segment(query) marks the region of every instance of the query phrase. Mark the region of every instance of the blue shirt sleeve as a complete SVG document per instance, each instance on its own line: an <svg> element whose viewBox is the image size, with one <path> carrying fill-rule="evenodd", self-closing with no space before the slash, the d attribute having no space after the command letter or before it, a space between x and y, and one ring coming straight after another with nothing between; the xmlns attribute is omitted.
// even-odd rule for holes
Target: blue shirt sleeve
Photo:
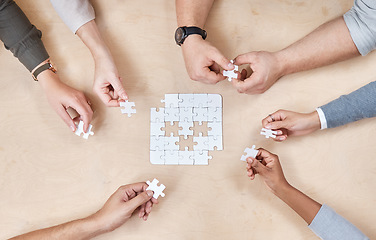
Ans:
<svg viewBox="0 0 376 240"><path fill-rule="evenodd" d="M376 0L355 0L354 5L343 17L348 28L353 41L361 55L365 55L376 48Z"/></svg>
<svg viewBox="0 0 376 240"><path fill-rule="evenodd" d="M332 209L324 203L309 226L310 229L318 236L324 240L368 240L370 239L366 236L358 229L352 224L348 221L339 215Z"/></svg>

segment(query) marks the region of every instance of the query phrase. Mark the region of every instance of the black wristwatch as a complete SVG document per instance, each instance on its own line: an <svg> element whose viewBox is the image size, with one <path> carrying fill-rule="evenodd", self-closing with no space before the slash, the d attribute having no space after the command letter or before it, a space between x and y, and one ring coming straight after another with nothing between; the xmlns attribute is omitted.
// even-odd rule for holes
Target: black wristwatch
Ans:
<svg viewBox="0 0 376 240"><path fill-rule="evenodd" d="M184 42L186 38L190 35L195 34L201 35L204 40L205 40L207 36L207 32L204 30L198 27L193 26L189 27L184 26L176 29L175 34L175 40L177 45L181 46Z"/></svg>
<svg viewBox="0 0 376 240"><path fill-rule="evenodd" d="M55 68L50 60L47 60L47 61L32 72L32 76L34 80L34 81L38 81L38 79L37 78L40 73L46 70L50 70L54 73L58 72L57 71L56 68Z"/></svg>

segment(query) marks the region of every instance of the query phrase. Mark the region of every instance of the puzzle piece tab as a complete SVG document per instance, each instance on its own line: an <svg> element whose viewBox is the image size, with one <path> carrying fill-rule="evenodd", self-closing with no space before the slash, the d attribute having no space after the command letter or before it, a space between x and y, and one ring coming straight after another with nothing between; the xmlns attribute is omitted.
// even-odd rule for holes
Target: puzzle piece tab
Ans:
<svg viewBox="0 0 376 240"><path fill-rule="evenodd" d="M125 108L122 108L121 110L122 114L128 114L128 117L131 117L132 113L136 113L135 104L134 102L130 102L127 100L124 102L120 102L120 106Z"/></svg>
<svg viewBox="0 0 376 240"><path fill-rule="evenodd" d="M154 192L153 197L153 198L158 199L159 195L160 196L164 197L166 195L163 192L163 191L166 187L164 186L166 185L160 184L160 186L156 185L160 182L158 180L154 178L152 182L149 181L145 182L149 185L147 189L146 187L146 190L152 190Z"/></svg>
<svg viewBox="0 0 376 240"><path fill-rule="evenodd" d="M86 134L83 129L84 123L83 121L80 121L76 128L75 134L78 136L80 136L82 133L84 139L88 139L89 135L94 135L94 132L91 131L92 127L92 126L90 123L87 131Z"/></svg>

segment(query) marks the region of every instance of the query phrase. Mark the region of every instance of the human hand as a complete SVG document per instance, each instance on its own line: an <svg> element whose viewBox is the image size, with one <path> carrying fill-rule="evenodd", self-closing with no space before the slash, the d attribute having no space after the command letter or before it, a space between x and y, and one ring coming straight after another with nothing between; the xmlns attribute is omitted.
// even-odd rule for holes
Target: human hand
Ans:
<svg viewBox="0 0 376 240"><path fill-rule="evenodd" d="M307 113L300 113L284 110L279 110L274 113L269 115L262 120L262 124L264 128L275 130L277 131L277 137L273 139L276 141L282 141L286 140L288 136L299 136L308 134L320 129L321 125L319 117L317 112L315 111L311 113L305 114Z"/></svg>
<svg viewBox="0 0 376 240"><path fill-rule="evenodd" d="M247 175L253 180L256 174L260 175L264 181L267 187L275 194L280 188L286 186L290 186L285 178L277 155L271 153L264 149L260 148L255 159L251 157L247 158Z"/></svg>
<svg viewBox="0 0 376 240"><path fill-rule="evenodd" d="M75 89L61 82L57 74L53 73L52 71L46 70L38 75L38 79L41 85L44 90L46 95L49 102L52 107L63 120L71 129L73 132L76 131L76 126L73 119L70 116L67 111L69 107L73 108L80 116L76 117L84 122L84 131L86 132L91 121L93 116L93 112L90 106L89 101L82 92Z"/></svg>
<svg viewBox="0 0 376 240"><path fill-rule="evenodd" d="M251 75L247 79L247 71L244 69L242 70L240 79L233 79L232 83L239 93L256 94L264 93L267 90L281 77L283 76L282 69L274 54L269 52L262 51L258 52L252 52L244 54L237 56L234 60L234 64L237 65L249 64L252 71Z"/></svg>
<svg viewBox="0 0 376 240"><path fill-rule="evenodd" d="M221 67L226 70L233 70L234 66L228 59L224 57L220 51L208 42L202 39L202 37L198 35L191 35L183 42L182 47L185 63L188 74L192 80L201 82L205 83L214 84L225 79L221 72Z"/></svg>
<svg viewBox="0 0 376 240"><path fill-rule="evenodd" d="M119 76L118 71L112 59L108 58L101 58L96 61L95 68L95 79L93 88L95 92L106 106L111 107L120 107L120 98L124 100L129 99L124 89L122 84L122 80Z"/></svg>
<svg viewBox="0 0 376 240"><path fill-rule="evenodd" d="M107 232L112 231L124 224L132 215L135 210L139 207L139 217L146 221L151 211L153 204L157 204L159 200L152 198L154 192L150 190L146 191L146 189L148 186L146 183L142 182L122 186L113 194L111 196L100 210L92 216L103 230Z"/></svg>

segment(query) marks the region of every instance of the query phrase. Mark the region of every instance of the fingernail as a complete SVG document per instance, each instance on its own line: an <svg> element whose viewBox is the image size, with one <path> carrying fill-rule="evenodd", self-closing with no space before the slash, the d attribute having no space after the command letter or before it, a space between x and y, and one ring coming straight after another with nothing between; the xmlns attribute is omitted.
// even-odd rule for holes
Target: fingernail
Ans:
<svg viewBox="0 0 376 240"><path fill-rule="evenodd" d="M153 194L153 191L149 190L147 191L146 191L148 196L150 197L153 196L154 192Z"/></svg>
<svg viewBox="0 0 376 240"><path fill-rule="evenodd" d="M229 68L234 68L234 64L230 62L228 65Z"/></svg>
<svg viewBox="0 0 376 240"><path fill-rule="evenodd" d="M247 158L247 160L250 164L251 163L254 161L250 158Z"/></svg>
<svg viewBox="0 0 376 240"><path fill-rule="evenodd" d="M122 94L122 98L125 100L127 100L128 99L126 94Z"/></svg>
<svg viewBox="0 0 376 240"><path fill-rule="evenodd" d="M74 126L70 126L71 129L74 133L75 131L75 127Z"/></svg>
<svg viewBox="0 0 376 240"><path fill-rule="evenodd" d="M268 124L264 127L267 129L271 129L271 125L269 124Z"/></svg>

